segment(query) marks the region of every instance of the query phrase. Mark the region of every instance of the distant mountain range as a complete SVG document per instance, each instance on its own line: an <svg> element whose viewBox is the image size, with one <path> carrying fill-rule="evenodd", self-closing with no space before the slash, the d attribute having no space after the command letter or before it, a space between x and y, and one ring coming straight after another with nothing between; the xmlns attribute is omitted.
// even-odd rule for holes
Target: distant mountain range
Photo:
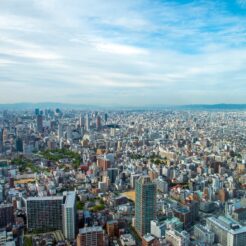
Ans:
<svg viewBox="0 0 246 246"><path fill-rule="evenodd" d="M37 108L46 109L50 108L53 109L58 108L62 109L89 110L117 109L130 110L195 110L216 111L231 111L246 110L246 104L201 104L179 105L155 105L135 106L113 105L114 106L108 105L96 105L74 104L63 103L49 102L44 102L42 103L24 103L4 104L0 104L0 110L31 110Z"/></svg>
<svg viewBox="0 0 246 246"><path fill-rule="evenodd" d="M185 105L179 106L177 107L183 109L198 110L246 110L246 104L194 104L190 105Z"/></svg>

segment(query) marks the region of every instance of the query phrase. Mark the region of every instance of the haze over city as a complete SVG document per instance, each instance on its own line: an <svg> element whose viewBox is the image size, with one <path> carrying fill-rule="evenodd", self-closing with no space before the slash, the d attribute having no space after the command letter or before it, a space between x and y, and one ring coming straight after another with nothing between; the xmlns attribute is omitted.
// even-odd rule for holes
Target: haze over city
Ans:
<svg viewBox="0 0 246 246"><path fill-rule="evenodd" d="M1 90L0 103L33 102L55 102L89 104L122 105L144 105L148 104L245 103L246 77L246 35L246 1L242 0L234 1L199 1L123 0L106 0L81 1L55 0L44 1L36 0L0 0L0 80Z"/></svg>

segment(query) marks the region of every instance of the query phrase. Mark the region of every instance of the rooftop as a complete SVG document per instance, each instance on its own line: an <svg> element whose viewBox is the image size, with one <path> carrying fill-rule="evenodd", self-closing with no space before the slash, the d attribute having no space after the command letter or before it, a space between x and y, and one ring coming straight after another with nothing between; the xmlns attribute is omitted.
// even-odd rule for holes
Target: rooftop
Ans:
<svg viewBox="0 0 246 246"><path fill-rule="evenodd" d="M79 229L79 234L82 234L94 232L103 232L103 230L101 226L94 226L92 227L87 227Z"/></svg>

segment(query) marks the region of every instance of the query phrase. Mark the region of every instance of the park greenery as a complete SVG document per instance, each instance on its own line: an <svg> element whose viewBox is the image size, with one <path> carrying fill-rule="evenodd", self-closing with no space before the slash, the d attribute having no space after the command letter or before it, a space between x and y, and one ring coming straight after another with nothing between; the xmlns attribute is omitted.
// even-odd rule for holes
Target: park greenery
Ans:
<svg viewBox="0 0 246 246"><path fill-rule="evenodd" d="M18 166L20 171L21 172L25 172L29 170L33 172L33 173L38 172L42 171L41 170L41 168L33 163L32 161L26 158L22 157L19 157L12 160L12 163Z"/></svg>
<svg viewBox="0 0 246 246"><path fill-rule="evenodd" d="M79 154L68 149L62 148L64 149L46 150L39 153L42 157L50 161L57 162L60 160L67 158L72 160L72 165L74 169L76 169L80 166L81 160L80 154Z"/></svg>

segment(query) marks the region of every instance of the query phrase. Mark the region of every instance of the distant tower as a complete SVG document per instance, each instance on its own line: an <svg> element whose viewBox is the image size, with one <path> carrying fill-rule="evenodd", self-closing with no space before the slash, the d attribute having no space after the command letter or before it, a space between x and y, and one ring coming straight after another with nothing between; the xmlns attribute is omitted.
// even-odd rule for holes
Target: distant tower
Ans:
<svg viewBox="0 0 246 246"><path fill-rule="evenodd" d="M72 130L70 125L68 125L67 128L66 132L67 130L67 139L72 139Z"/></svg>
<svg viewBox="0 0 246 246"><path fill-rule="evenodd" d="M3 131L0 127L0 154L3 150Z"/></svg>
<svg viewBox="0 0 246 246"><path fill-rule="evenodd" d="M108 119L108 115L109 114L105 113L104 117L105 125L107 123Z"/></svg>
<svg viewBox="0 0 246 246"><path fill-rule="evenodd" d="M136 195L135 210L135 227L139 235L142 236L148 233L150 233L151 224L151 220L154 220L156 216L156 184L152 183L149 176L142 176L136 181L135 186Z"/></svg>
<svg viewBox="0 0 246 246"><path fill-rule="evenodd" d="M16 140L16 152L23 152L23 143L22 139L18 137Z"/></svg>
<svg viewBox="0 0 246 246"><path fill-rule="evenodd" d="M89 114L86 114L85 121L85 130L88 131L90 130L90 121Z"/></svg>
<svg viewBox="0 0 246 246"><path fill-rule="evenodd" d="M60 122L58 125L58 138L60 141L63 136L63 126Z"/></svg>
<svg viewBox="0 0 246 246"><path fill-rule="evenodd" d="M98 115L96 118L96 126L97 130L100 130L101 126L101 117Z"/></svg>
<svg viewBox="0 0 246 246"><path fill-rule="evenodd" d="M79 120L79 124L80 128L83 128L84 126L84 118L82 114L81 113Z"/></svg>
<svg viewBox="0 0 246 246"><path fill-rule="evenodd" d="M40 112L39 108L36 108L35 110L35 114L37 117L40 113Z"/></svg>
<svg viewBox="0 0 246 246"><path fill-rule="evenodd" d="M37 115L37 130L38 132L42 132L43 130L43 116L41 115Z"/></svg>
<svg viewBox="0 0 246 246"><path fill-rule="evenodd" d="M8 132L7 128L4 128L2 134L2 139L3 145L8 139Z"/></svg>

